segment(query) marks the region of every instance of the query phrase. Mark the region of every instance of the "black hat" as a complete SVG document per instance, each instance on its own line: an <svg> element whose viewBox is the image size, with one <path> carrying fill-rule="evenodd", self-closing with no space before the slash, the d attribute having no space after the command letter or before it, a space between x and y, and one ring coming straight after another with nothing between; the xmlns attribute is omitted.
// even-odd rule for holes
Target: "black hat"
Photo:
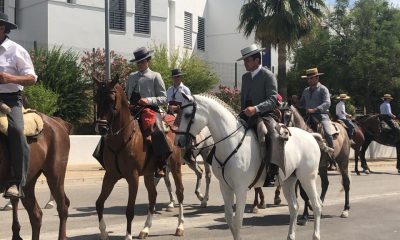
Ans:
<svg viewBox="0 0 400 240"><path fill-rule="evenodd" d="M130 62L137 62L148 58L152 56L153 50L149 50L145 47L140 47L142 48L139 48L135 51L133 52L134 56L134 59L130 60Z"/></svg>
<svg viewBox="0 0 400 240"><path fill-rule="evenodd" d="M8 17L5 13L1 12L0 13L0 25L5 25L6 29L11 29L9 30L17 29L18 27L17 25L8 21Z"/></svg>
<svg viewBox="0 0 400 240"><path fill-rule="evenodd" d="M174 77L184 75L184 73L180 70L182 69L175 69L171 70L171 76Z"/></svg>

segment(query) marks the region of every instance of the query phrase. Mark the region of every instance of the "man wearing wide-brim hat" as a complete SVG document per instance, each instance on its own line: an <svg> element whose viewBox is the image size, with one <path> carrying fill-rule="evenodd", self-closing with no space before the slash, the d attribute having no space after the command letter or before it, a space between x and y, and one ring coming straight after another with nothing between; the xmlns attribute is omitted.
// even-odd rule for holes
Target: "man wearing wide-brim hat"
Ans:
<svg viewBox="0 0 400 240"><path fill-rule="evenodd" d="M0 11L0 41L1 45L0 58L0 100L11 108L11 112L7 114L8 122L8 132L7 136L8 146L8 150L13 174L11 179L8 180L6 191L3 196L6 198L14 198L23 197L22 187L26 184L27 171L29 156L29 146L23 132L22 97L22 92L25 86L34 85L37 79L31 59L28 52L20 45L9 39L8 35L11 30L17 29L17 25L8 21L8 16Z"/></svg>
<svg viewBox="0 0 400 240"><path fill-rule="evenodd" d="M340 100L339 101L336 105L336 114L338 118L338 120L342 121L347 127L348 135L350 140L352 141L352 139L354 132L355 128L354 125L350 119L347 118L351 118L351 115L347 113L345 107L345 102L343 102L351 98L346 94L344 93L342 94L340 94L336 99ZM351 143L354 144L354 141Z"/></svg>
<svg viewBox="0 0 400 240"><path fill-rule="evenodd" d="M245 120L246 120L250 127L257 127L255 125L261 116L268 130L268 134L267 136L272 146L270 147L271 151L267 153L267 161L272 161L267 163L267 178L264 185L265 187L272 184L278 172L278 165L284 172L284 159L283 142L277 130L277 124L274 119L273 110L278 106L277 97L278 93L277 88L277 81L273 73L261 65L261 53L264 49L259 47L255 43L241 50L241 57L237 61L243 60L247 72L242 76L241 97L241 112L240 117Z"/></svg>
<svg viewBox="0 0 400 240"><path fill-rule="evenodd" d="M158 165L159 171L155 174L159 177L163 177L165 174L166 161L172 152L171 148L167 142L162 126L160 111L159 107L167 104L165 85L160 73L152 71L149 67L153 51L149 50L145 47L141 47L133 52L134 58L130 61L137 64L138 71L129 75L125 90L130 103L133 115L139 116L142 132L147 143L152 145L152 149L158 161Z"/></svg>
<svg viewBox="0 0 400 240"><path fill-rule="evenodd" d="M390 103L393 98L391 95L392 94L384 94L384 96L380 99L384 100L382 104L380 106L380 120L385 122L390 128L396 132L396 136L398 140L400 136L400 130L397 124L394 123L394 119L396 119L396 117L392 112Z"/></svg>
<svg viewBox="0 0 400 240"><path fill-rule="evenodd" d="M317 70L319 69L315 67L306 70L306 75L300 77L302 78L306 78L308 83L309 87L305 88L302 94L301 98L298 105L306 110L306 114L310 115L313 122L314 120L314 125L320 123L322 124L324 131L324 136L326 140L329 147L334 149L334 143L331 131L331 127L332 123L329 117L329 109L331 104L330 95L328 88L319 82L319 76L324 75Z"/></svg>
<svg viewBox="0 0 400 240"><path fill-rule="evenodd" d="M174 113L176 113L180 106L186 101L182 94L183 93L187 95L191 95L191 92L189 88L185 85L182 83L184 73L180 69L176 68L178 69L172 69L171 72L171 77L173 81L173 84L167 90L167 94L168 108L169 112Z"/></svg>

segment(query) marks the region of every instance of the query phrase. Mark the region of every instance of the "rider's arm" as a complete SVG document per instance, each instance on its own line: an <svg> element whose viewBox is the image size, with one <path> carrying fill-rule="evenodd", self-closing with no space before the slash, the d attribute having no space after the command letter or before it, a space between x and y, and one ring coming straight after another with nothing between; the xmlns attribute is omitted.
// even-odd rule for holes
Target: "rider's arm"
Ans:
<svg viewBox="0 0 400 240"><path fill-rule="evenodd" d="M329 90L325 87L321 87L322 102L323 103L316 107L316 108L318 112L325 113L329 112L329 108L331 103L330 98Z"/></svg>
<svg viewBox="0 0 400 240"><path fill-rule="evenodd" d="M150 97L148 98L149 102L150 105L157 106L166 105L167 103L167 98L164 81L163 81L161 76L159 73L155 73L154 84L155 95L154 97Z"/></svg>
<svg viewBox="0 0 400 240"><path fill-rule="evenodd" d="M256 107L256 111L259 112L263 113L273 111L273 110L277 105L277 81L275 77L272 72L264 72L264 71L261 73L265 74L264 90L267 97L268 98L264 101L255 106Z"/></svg>

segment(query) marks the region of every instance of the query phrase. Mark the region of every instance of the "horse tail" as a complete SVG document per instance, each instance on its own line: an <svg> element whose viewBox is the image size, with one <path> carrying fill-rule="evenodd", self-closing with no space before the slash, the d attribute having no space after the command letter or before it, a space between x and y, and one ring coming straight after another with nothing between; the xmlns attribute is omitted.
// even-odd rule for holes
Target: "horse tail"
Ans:
<svg viewBox="0 0 400 240"><path fill-rule="evenodd" d="M50 118L52 118L58 122L64 129L68 134L69 135L70 135L72 131L72 126L73 128L72 124L71 124L67 122L61 118L53 116Z"/></svg>
<svg viewBox="0 0 400 240"><path fill-rule="evenodd" d="M324 152L329 153L333 150L332 149L328 147L325 141L322 137L321 134L317 133L312 133L310 134L314 137L318 144L321 151Z"/></svg>

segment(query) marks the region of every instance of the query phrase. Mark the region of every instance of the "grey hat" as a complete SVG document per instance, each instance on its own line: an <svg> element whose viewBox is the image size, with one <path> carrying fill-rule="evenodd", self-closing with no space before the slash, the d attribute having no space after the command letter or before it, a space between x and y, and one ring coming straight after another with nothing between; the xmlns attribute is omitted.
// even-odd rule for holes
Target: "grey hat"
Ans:
<svg viewBox="0 0 400 240"><path fill-rule="evenodd" d="M130 60L130 62L138 62L142 60L146 59L152 56L153 50L149 50L145 47L140 47L142 48L138 48L137 50L133 52L134 56L134 59Z"/></svg>
<svg viewBox="0 0 400 240"><path fill-rule="evenodd" d="M181 76L185 74L180 70L182 69L172 69L171 71L171 75L172 77Z"/></svg>
<svg viewBox="0 0 400 240"><path fill-rule="evenodd" d="M17 29L18 27L17 25L8 21L8 15L4 14L6 13L0 12L0 25L5 25L7 29L14 30L12 29Z"/></svg>
<svg viewBox="0 0 400 240"><path fill-rule="evenodd" d="M253 44L241 50L242 57L236 60L237 61L243 60L244 59L254 54L262 51L266 49L264 48L257 48L259 47L255 44Z"/></svg>

